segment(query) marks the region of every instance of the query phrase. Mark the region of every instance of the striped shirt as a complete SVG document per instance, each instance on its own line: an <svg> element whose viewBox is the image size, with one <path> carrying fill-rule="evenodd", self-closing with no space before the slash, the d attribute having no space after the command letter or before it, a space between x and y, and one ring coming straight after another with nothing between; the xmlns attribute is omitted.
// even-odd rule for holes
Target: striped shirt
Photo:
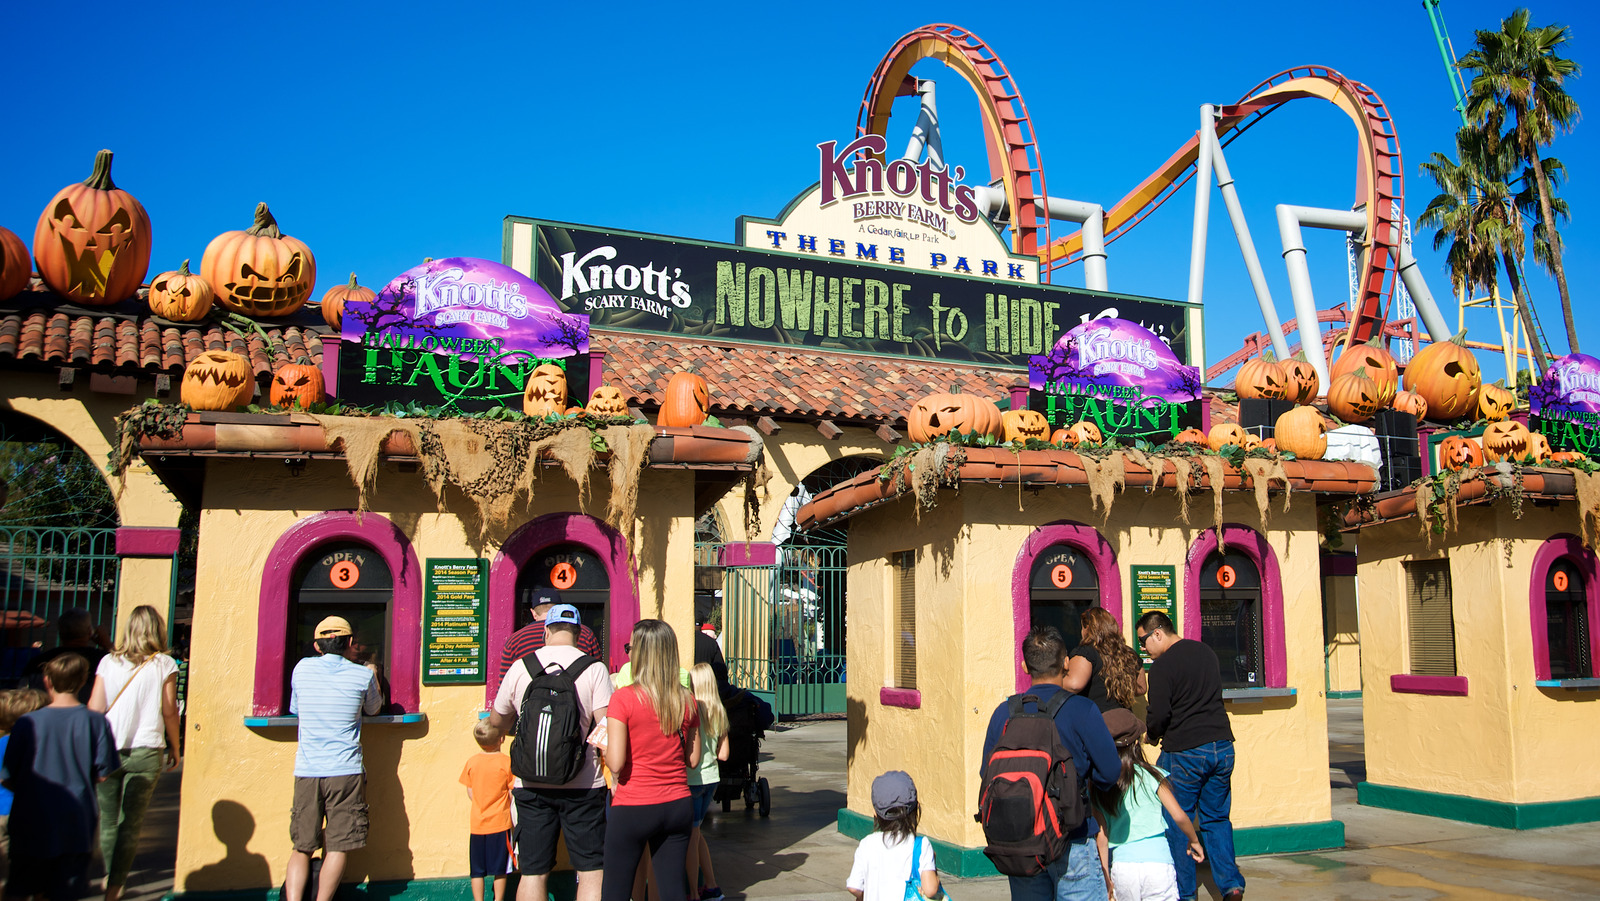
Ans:
<svg viewBox="0 0 1600 901"><path fill-rule="evenodd" d="M360 743L361 715L376 715L382 706L382 697L373 671L336 653L301 660L295 667L291 680L290 713L299 717L295 775L299 777L326 777L362 774L364 770Z"/></svg>
<svg viewBox="0 0 1600 901"><path fill-rule="evenodd" d="M500 671L503 677L508 674L515 662L545 646L546 633L544 621L536 621L515 632L507 641L502 650ZM576 646L581 652L604 662L599 642L595 633L586 625L580 625L576 642Z"/></svg>

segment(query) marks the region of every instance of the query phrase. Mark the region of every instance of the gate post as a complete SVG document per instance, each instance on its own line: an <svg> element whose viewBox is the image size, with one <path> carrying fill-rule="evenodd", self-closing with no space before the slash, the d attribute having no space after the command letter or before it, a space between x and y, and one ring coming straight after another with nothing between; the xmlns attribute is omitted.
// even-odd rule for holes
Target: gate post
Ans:
<svg viewBox="0 0 1600 901"><path fill-rule="evenodd" d="M724 569L723 592L723 650L733 684L752 692L770 704L775 702L773 663L775 655L774 605L773 596L778 557L777 545L767 542L737 542L722 545L720 564Z"/></svg>
<svg viewBox="0 0 1600 901"><path fill-rule="evenodd" d="M116 553L120 560L115 635L121 634L122 628L134 608L145 603L162 612L168 628L168 642L172 639L176 599L177 559L181 538L181 529L174 527L124 527L116 529Z"/></svg>

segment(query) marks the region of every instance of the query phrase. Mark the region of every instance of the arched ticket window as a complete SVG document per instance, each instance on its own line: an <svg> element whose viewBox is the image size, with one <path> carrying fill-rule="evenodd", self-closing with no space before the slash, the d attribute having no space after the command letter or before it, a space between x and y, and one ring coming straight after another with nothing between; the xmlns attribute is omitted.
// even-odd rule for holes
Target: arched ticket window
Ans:
<svg viewBox="0 0 1600 901"><path fill-rule="evenodd" d="M531 599L538 589L553 588L559 591L563 602L577 607L583 624L592 629L601 642L603 659L609 659L608 603L610 596L610 576L605 564L588 546L574 543L561 543L543 549L535 553L519 570L517 583L516 628L521 629L532 621Z"/></svg>
<svg viewBox="0 0 1600 901"><path fill-rule="evenodd" d="M1216 652L1221 668L1222 683L1225 688L1261 687L1265 685L1263 643L1262 598L1260 574L1253 560L1239 552L1212 552L1205 560L1200 573L1200 640Z"/></svg>
<svg viewBox="0 0 1600 901"><path fill-rule="evenodd" d="M1029 579L1029 610L1031 627L1056 626L1069 648L1075 647L1079 640L1081 615L1087 608L1098 605L1100 600L1099 580L1092 562L1080 547L1066 543L1057 543L1048 547L1035 559Z"/></svg>
<svg viewBox="0 0 1600 901"><path fill-rule="evenodd" d="M1600 654L1600 643L1597 639L1596 624L1600 619L1600 587L1595 556L1576 536L1563 534L1551 537L1536 551L1530 575L1530 621L1536 678L1542 681L1596 678L1595 660Z"/></svg>
<svg viewBox="0 0 1600 901"><path fill-rule="evenodd" d="M1022 661L1021 646L1032 624L1049 624L1061 629L1068 648L1076 646L1080 632L1078 619L1085 608L1097 604L1109 611L1119 624L1123 623L1121 577L1115 553L1107 540L1093 528L1080 522L1060 521L1037 527L1022 544L1014 564L1012 576L1012 608L1015 663L1014 684L1019 692L1031 684Z"/></svg>
<svg viewBox="0 0 1600 901"><path fill-rule="evenodd" d="M340 542L318 548L299 562L293 582L289 618L286 681L295 663L304 658L319 655L313 644L315 626L327 616L340 616L350 624L354 633L353 646L359 662L375 666L387 694L387 665L390 657L389 634L390 606L394 589L393 578L383 556L366 543Z"/></svg>

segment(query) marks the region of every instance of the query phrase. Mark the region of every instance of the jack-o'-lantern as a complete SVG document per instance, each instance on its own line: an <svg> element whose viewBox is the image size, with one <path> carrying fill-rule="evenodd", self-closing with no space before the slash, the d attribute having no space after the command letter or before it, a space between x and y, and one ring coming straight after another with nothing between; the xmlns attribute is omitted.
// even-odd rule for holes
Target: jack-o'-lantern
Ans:
<svg viewBox="0 0 1600 901"><path fill-rule="evenodd" d="M1380 387L1369 375L1365 369L1358 368L1333 378L1327 394L1329 412L1345 422L1356 423L1368 421L1380 410L1386 406Z"/></svg>
<svg viewBox="0 0 1600 901"><path fill-rule="evenodd" d="M1076 423L1067 430L1071 438L1070 443L1074 446L1087 444L1096 445L1103 443L1104 438L1102 432L1094 422L1083 420Z"/></svg>
<svg viewBox="0 0 1600 901"><path fill-rule="evenodd" d="M1000 412L993 402L977 395L961 394L931 394L917 401L907 414L907 435L914 442L922 443L955 432L1000 436L1002 427Z"/></svg>
<svg viewBox="0 0 1600 901"><path fill-rule="evenodd" d="M1552 447L1544 434L1530 430L1525 459L1534 464L1548 463L1552 455Z"/></svg>
<svg viewBox="0 0 1600 901"><path fill-rule="evenodd" d="M1405 388L1421 395L1426 402L1431 418L1441 422L1453 422L1476 412L1478 395L1482 383L1479 366L1471 351L1465 345L1465 330L1448 340L1435 342L1420 350L1408 364L1404 379Z"/></svg>
<svg viewBox="0 0 1600 901"><path fill-rule="evenodd" d="M1492 422L1505 420L1509 417L1515 405L1515 394L1503 386L1503 382L1483 384L1480 388L1478 398L1478 418Z"/></svg>
<svg viewBox="0 0 1600 901"><path fill-rule="evenodd" d="M1075 443L1071 435L1071 428L1063 427L1052 432L1050 439L1050 443L1057 446L1071 446Z"/></svg>
<svg viewBox="0 0 1600 901"><path fill-rule="evenodd" d="M1208 432L1207 439L1208 446L1213 450L1219 450L1226 446L1231 445L1243 448L1247 443L1247 433L1238 423L1228 422L1221 422L1213 425Z"/></svg>
<svg viewBox="0 0 1600 901"><path fill-rule="evenodd" d="M1239 399L1253 399L1282 400L1289 396L1290 386L1290 377L1281 364L1265 355L1243 363L1236 377L1235 390Z"/></svg>
<svg viewBox="0 0 1600 901"><path fill-rule="evenodd" d="M1488 423L1481 437L1485 462L1498 462L1502 460L1518 461L1528 452L1530 432L1522 423L1509 420Z"/></svg>
<svg viewBox="0 0 1600 901"><path fill-rule="evenodd" d="M1344 351L1330 369L1330 401L1333 380L1362 368L1376 386L1381 403L1378 409L1388 407L1399 387L1399 372L1395 359L1384 346L1384 338L1380 333L1365 343L1351 346Z"/></svg>
<svg viewBox="0 0 1600 901"><path fill-rule="evenodd" d="M1278 417L1274 425L1274 445L1277 450L1293 454L1299 459L1321 459L1327 450L1327 422L1319 411L1309 406L1298 406Z"/></svg>
<svg viewBox="0 0 1600 901"><path fill-rule="evenodd" d="M584 412L588 416L594 418L609 418L629 415L625 398L619 388L611 385L602 385L593 392Z"/></svg>
<svg viewBox="0 0 1600 901"><path fill-rule="evenodd" d="M1029 409L1006 410L1002 415L1002 439L1007 442L1023 442L1029 440L1046 440L1049 432L1049 423L1043 413Z"/></svg>
<svg viewBox="0 0 1600 901"><path fill-rule="evenodd" d="M246 230L224 232L209 243L203 255L201 274L215 289L217 302L230 311L256 317L276 317L289 315L300 309L309 297L316 281L316 263L310 248L299 239L283 234L264 202L256 208L254 224Z"/></svg>
<svg viewBox="0 0 1600 901"><path fill-rule="evenodd" d="M1246 433L1244 448L1247 452L1258 449L1262 446L1262 439L1257 435L1253 433Z"/></svg>
<svg viewBox="0 0 1600 901"><path fill-rule="evenodd" d="M1549 462L1562 464L1583 462L1587 459L1586 455L1573 451L1556 451L1551 454Z"/></svg>
<svg viewBox="0 0 1600 901"><path fill-rule="evenodd" d="M269 390L269 402L274 407L290 407L296 405L303 409L309 409L313 404L320 403L326 398L323 372L308 358L302 356L297 362L284 364L275 371Z"/></svg>
<svg viewBox="0 0 1600 901"><path fill-rule="evenodd" d="M540 418L564 412L567 405L567 379L565 370L553 363L540 364L531 374L525 386L523 402L523 412L530 417Z"/></svg>
<svg viewBox="0 0 1600 901"><path fill-rule="evenodd" d="M183 373L180 389L180 400L195 410L226 411L249 404L254 396L254 383L250 362L239 354L223 350L208 350L198 355L188 363Z"/></svg>
<svg viewBox="0 0 1600 901"><path fill-rule="evenodd" d="M1441 440L1438 450L1439 464L1452 472L1458 472L1464 469L1480 467L1484 461L1484 453L1482 447L1476 442L1461 435L1453 435Z"/></svg>
<svg viewBox="0 0 1600 901"><path fill-rule="evenodd" d="M28 285L31 277L32 263L26 247L18 236L4 227L0 227L0 301L7 300L24 290Z"/></svg>
<svg viewBox="0 0 1600 901"><path fill-rule="evenodd" d="M50 200L39 218L34 237L34 255L42 280L56 293L88 306L109 306L133 296L147 274L153 236L148 214L136 198L115 186L111 178L112 151L102 149L96 156L92 174L83 183L66 186Z"/></svg>
<svg viewBox="0 0 1600 901"><path fill-rule="evenodd" d="M337 332L342 327L342 312L347 303L355 302L362 303L371 303L376 297L376 293L371 289L358 285L356 273L352 272L348 284L335 286L325 293L320 304L320 312L325 322Z"/></svg>
<svg viewBox="0 0 1600 901"><path fill-rule="evenodd" d="M709 415L710 405L710 392L709 385L705 378L694 372L678 372L668 379L658 417L658 425L672 427L691 427L703 424Z"/></svg>
<svg viewBox="0 0 1600 901"><path fill-rule="evenodd" d="M1398 391L1391 404L1392 408L1400 412L1409 414L1420 421L1426 418L1428 410L1426 401L1418 394L1408 391Z"/></svg>
<svg viewBox="0 0 1600 901"><path fill-rule="evenodd" d="M1208 437L1206 433L1197 428L1189 427L1176 434L1168 443L1176 445L1188 445L1204 447L1209 447Z"/></svg>
<svg viewBox="0 0 1600 901"><path fill-rule="evenodd" d="M213 305L214 293L210 284L200 277L190 272L189 260L185 259L178 270L159 273L151 282L148 297L148 304L155 315L176 322L194 322L205 318Z"/></svg>
<svg viewBox="0 0 1600 901"><path fill-rule="evenodd" d="M1259 445L1260 449L1270 451L1274 453L1278 451L1277 443L1275 438L1265 438L1261 440Z"/></svg>
<svg viewBox="0 0 1600 901"><path fill-rule="evenodd" d="M1315 367L1308 361L1303 350L1280 364L1289 378L1289 390L1287 398L1299 404L1311 404L1320 392L1320 380Z"/></svg>

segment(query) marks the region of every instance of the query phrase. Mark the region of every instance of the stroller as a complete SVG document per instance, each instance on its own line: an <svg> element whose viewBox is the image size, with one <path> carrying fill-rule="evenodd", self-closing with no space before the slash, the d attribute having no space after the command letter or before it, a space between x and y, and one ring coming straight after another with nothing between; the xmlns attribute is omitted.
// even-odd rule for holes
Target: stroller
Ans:
<svg viewBox="0 0 1600 901"><path fill-rule="evenodd" d="M747 810L755 806L762 817L770 816L771 794L768 779L758 776L760 746L766 730L774 724L775 718L771 705L747 691L723 683L720 691L729 721L729 757L719 764L720 782L714 798L722 803L722 811L729 811L735 799L742 797Z"/></svg>

